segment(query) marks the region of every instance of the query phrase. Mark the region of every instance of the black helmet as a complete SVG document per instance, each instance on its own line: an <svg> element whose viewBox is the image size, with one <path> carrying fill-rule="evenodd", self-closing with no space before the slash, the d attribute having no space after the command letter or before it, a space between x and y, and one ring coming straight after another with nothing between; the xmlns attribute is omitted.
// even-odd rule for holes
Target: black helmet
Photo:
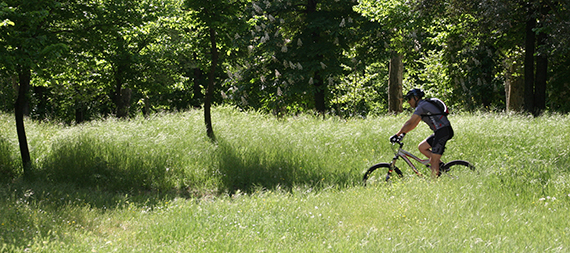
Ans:
<svg viewBox="0 0 570 253"><path fill-rule="evenodd" d="M411 90L405 95L405 99L406 101L410 99L412 98L410 97L419 97L417 98L422 99L425 94L421 89L415 88Z"/></svg>

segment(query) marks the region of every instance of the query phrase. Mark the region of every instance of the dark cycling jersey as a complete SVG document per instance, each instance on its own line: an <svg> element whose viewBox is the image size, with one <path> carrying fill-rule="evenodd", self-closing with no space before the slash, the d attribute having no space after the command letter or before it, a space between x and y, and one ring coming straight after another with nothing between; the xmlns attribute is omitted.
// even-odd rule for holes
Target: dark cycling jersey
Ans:
<svg viewBox="0 0 570 253"><path fill-rule="evenodd" d="M451 126L451 125L446 115L441 115L441 110L437 106L422 99L423 100L419 100L416 108L413 114L419 115L425 123L429 126L431 130L435 132L440 129L447 126ZM438 115L427 115L429 114L440 114Z"/></svg>

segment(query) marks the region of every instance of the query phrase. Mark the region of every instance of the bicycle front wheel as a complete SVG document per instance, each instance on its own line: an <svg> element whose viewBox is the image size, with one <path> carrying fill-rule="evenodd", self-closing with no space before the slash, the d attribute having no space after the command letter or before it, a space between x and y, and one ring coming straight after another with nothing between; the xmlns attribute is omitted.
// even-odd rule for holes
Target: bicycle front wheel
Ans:
<svg viewBox="0 0 570 253"><path fill-rule="evenodd" d="M374 185L380 184L390 180L391 177L393 176L390 170L392 164L388 163L378 163L369 168L364 175L363 179L363 183L365 186ZM400 177L404 176L403 175L399 168L395 167L394 166L393 171Z"/></svg>
<svg viewBox="0 0 570 253"><path fill-rule="evenodd" d="M475 166L468 162L463 160L455 160L444 164L442 168L441 169L442 172L452 177L457 177L462 174L476 172L475 167Z"/></svg>

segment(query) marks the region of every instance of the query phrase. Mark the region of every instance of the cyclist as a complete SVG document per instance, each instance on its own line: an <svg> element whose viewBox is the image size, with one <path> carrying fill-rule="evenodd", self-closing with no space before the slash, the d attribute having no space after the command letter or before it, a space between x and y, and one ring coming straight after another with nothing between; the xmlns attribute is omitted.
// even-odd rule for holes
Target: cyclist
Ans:
<svg viewBox="0 0 570 253"><path fill-rule="evenodd" d="M415 88L406 93L405 100L410 104L411 108L415 108L413 115L407 120L399 131L389 139L392 142L400 141L403 136L412 130L423 120L431 129L435 133L428 137L423 141L419 143L418 147L420 152L429 158L431 167L432 177L438 177L440 173L439 169L442 163L441 160L447 141L453 137L454 133L446 114L436 105L423 99L425 93L420 89Z"/></svg>

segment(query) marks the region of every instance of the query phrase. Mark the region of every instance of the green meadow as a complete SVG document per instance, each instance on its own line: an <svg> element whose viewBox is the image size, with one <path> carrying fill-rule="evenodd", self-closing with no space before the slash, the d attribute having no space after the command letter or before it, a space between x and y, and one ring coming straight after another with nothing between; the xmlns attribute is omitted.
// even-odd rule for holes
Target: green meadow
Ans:
<svg viewBox="0 0 570 253"><path fill-rule="evenodd" d="M243 112L227 107L213 109L213 122L217 140L214 144L206 137L202 111L196 110L123 120L108 119L72 126L50 122L25 121L34 173L29 181L21 179L17 138L13 116L0 113L0 200L0 252L391 252L569 252L570 245L570 115L550 114L535 118L519 114L468 113L449 116L456 132L444 156L444 160L465 159L475 164L478 173L463 174L460 178L443 177L436 180L418 177L400 160L399 165L405 175L404 180L365 188L360 181L367 168L375 163L391 161L393 154L388 138L407 120L407 114L359 119L345 119L304 115L279 118L257 112ZM406 148L419 156L416 145L431 132L423 123L406 136Z"/></svg>

